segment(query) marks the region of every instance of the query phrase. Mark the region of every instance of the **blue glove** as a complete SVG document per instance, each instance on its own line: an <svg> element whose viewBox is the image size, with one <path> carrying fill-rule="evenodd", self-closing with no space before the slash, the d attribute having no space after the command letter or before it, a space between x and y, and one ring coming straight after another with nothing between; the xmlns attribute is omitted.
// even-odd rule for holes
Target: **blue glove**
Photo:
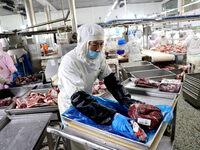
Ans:
<svg viewBox="0 0 200 150"><path fill-rule="evenodd" d="M15 82L11 82L7 84L9 87L15 87L16 85L16 83Z"/></svg>
<svg viewBox="0 0 200 150"><path fill-rule="evenodd" d="M132 128L131 125L130 121L133 120L129 118L122 115L118 113L116 113L112 122L112 127L114 131L132 139L135 139L136 137Z"/></svg>

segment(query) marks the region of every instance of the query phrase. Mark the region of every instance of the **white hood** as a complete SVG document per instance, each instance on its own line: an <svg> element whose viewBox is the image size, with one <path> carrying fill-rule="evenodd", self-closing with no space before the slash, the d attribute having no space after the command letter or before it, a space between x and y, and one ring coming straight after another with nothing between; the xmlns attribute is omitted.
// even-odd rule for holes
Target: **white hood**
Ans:
<svg viewBox="0 0 200 150"><path fill-rule="evenodd" d="M100 63L99 59L101 59L103 52L101 51L99 56L95 59L90 59L86 56L88 48L88 44L90 41L103 40L104 40L104 32L103 27L102 29L99 25L93 24L85 24L80 27L77 32L78 34L77 40L78 40L77 46L74 50L77 56L82 62L87 64L88 65L92 67L99 66L98 63Z"/></svg>

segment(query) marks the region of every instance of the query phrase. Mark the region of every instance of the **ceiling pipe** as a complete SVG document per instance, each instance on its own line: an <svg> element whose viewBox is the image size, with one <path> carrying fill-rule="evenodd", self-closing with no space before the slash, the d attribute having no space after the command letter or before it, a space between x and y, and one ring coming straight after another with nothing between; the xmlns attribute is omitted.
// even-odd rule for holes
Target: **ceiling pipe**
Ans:
<svg viewBox="0 0 200 150"><path fill-rule="evenodd" d="M70 12L71 12L70 15L71 19L72 31L74 34L77 30L77 23L76 14L75 5L75 1L73 0L68 0L68 4Z"/></svg>
<svg viewBox="0 0 200 150"><path fill-rule="evenodd" d="M9 1L6 2L1 0L0 3L0 7L1 7L6 10L10 11L14 13L15 12L17 13L21 15L26 16L26 14L24 10L20 10L19 8L17 12L15 10L15 8L13 4L15 3L12 3ZM18 12L19 11L24 11L22 12Z"/></svg>
<svg viewBox="0 0 200 150"><path fill-rule="evenodd" d="M51 21L50 7L49 6L45 6L47 7L44 7L44 10L47 22ZM47 30L52 29L52 28L51 24L47 24Z"/></svg>
<svg viewBox="0 0 200 150"><path fill-rule="evenodd" d="M33 7L32 0L24 0L25 8L27 16L28 25L30 26L34 26L36 23L35 15ZM35 28L34 30L36 30Z"/></svg>
<svg viewBox="0 0 200 150"><path fill-rule="evenodd" d="M68 19L70 12L69 10L65 18L62 18L54 20L47 22L38 24L30 27L26 28L27 29L38 27L43 26L49 24L56 23L62 21L71 21L69 20Z"/></svg>

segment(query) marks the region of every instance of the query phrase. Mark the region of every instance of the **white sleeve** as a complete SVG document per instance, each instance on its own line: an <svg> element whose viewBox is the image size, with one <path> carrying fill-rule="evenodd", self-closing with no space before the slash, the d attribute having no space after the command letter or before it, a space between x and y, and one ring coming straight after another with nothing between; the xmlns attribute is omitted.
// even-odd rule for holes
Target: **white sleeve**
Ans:
<svg viewBox="0 0 200 150"><path fill-rule="evenodd" d="M106 77L111 73L112 73L112 71L108 64L107 65L106 60L107 59L103 58L101 66L101 70L99 75L98 78L100 80L104 79Z"/></svg>
<svg viewBox="0 0 200 150"><path fill-rule="evenodd" d="M82 78L81 77L81 73L80 73L78 68L73 64L73 61L70 62L72 63L69 63L70 59L68 59L68 64L61 64L61 65L58 71L58 84L59 88L63 91L65 91L65 95L68 95L66 96L71 97L74 93L79 91L84 90L84 82Z"/></svg>
<svg viewBox="0 0 200 150"><path fill-rule="evenodd" d="M183 42L182 46L187 47L188 47L190 42L191 42L192 36L188 36Z"/></svg>

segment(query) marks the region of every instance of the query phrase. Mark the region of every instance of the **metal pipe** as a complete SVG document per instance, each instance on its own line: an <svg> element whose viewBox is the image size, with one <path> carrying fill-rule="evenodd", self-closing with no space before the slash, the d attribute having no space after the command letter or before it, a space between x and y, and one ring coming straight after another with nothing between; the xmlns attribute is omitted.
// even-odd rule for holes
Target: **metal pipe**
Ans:
<svg viewBox="0 0 200 150"><path fill-rule="evenodd" d="M151 24L160 23L173 21L177 22L184 21L193 21L200 20L200 15L198 14L199 15L194 15L178 16L171 16L165 17L154 19L147 18L135 19L123 19L111 20L107 22L103 25L103 28L105 28L109 25L112 25L113 27L113 24L117 23L117 22L121 24L123 23L136 24Z"/></svg>
<svg viewBox="0 0 200 150"><path fill-rule="evenodd" d="M48 23L51 19L50 10L49 6L45 6L47 7L44 7L44 10L47 21ZM51 24L47 24L47 30L52 29L52 28Z"/></svg>
<svg viewBox="0 0 200 150"><path fill-rule="evenodd" d="M32 0L24 0L26 13L27 14L27 18L29 26L34 26L36 24L35 13L34 12ZM35 31L38 29L33 29Z"/></svg>
<svg viewBox="0 0 200 150"><path fill-rule="evenodd" d="M96 144L91 142L79 137L69 134L65 132L51 127L47 127L47 132L53 134L63 137L76 142L81 143L79 144L87 145L92 148L104 150L109 150L112 148L107 148L103 146L99 145Z"/></svg>
<svg viewBox="0 0 200 150"><path fill-rule="evenodd" d="M69 10L65 18L62 18L54 20L47 22L38 24L27 28L26 29L37 27L42 26L49 24L50 24L62 21L71 21L66 19L68 18L68 17L70 13L70 12Z"/></svg>
<svg viewBox="0 0 200 150"><path fill-rule="evenodd" d="M61 0L61 4L63 17L64 17L64 7L63 0Z"/></svg>
<svg viewBox="0 0 200 150"><path fill-rule="evenodd" d="M182 14L182 0L178 0L177 3L179 16L180 15Z"/></svg>
<svg viewBox="0 0 200 150"><path fill-rule="evenodd" d="M71 19L72 31L74 34L77 30L77 22L76 17L75 4L74 0L68 0L68 3L69 9L71 13L70 12Z"/></svg>

